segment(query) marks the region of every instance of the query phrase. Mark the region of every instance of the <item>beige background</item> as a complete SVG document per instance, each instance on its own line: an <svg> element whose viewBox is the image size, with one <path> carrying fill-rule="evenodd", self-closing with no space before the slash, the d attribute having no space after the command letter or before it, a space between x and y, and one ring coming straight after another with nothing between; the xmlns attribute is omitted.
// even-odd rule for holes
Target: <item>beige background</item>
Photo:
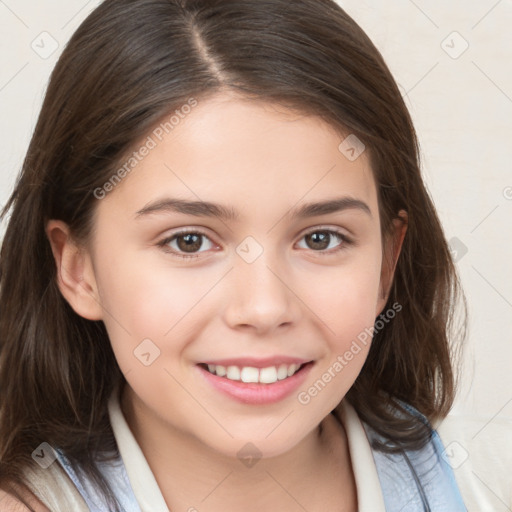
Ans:
<svg viewBox="0 0 512 512"><path fill-rule="evenodd" d="M512 2L508 0L451 1L375 0L344 0L339 2L370 36L382 53L400 86L415 121L421 144L425 179L439 211L447 236L457 250L458 268L468 297L470 320L462 383L455 407L439 431L470 511L512 511L512 225ZM81 0L2 0L0 4L0 204L5 203L19 169L35 123L48 77L65 43L84 18L100 2Z"/></svg>

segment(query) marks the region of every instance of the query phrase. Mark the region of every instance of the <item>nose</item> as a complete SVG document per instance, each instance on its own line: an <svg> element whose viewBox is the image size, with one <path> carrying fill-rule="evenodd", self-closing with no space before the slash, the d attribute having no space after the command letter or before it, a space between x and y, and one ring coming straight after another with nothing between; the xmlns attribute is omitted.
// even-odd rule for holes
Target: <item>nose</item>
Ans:
<svg viewBox="0 0 512 512"><path fill-rule="evenodd" d="M269 251L265 251L256 261L249 263L240 258L236 260L235 267L231 273L229 287L231 291L225 313L226 323L233 329L253 330L256 334L268 334L279 328L295 324L300 316L300 301L293 291L293 285L290 281L290 272L282 271L282 266L277 266L275 258L265 257Z"/></svg>

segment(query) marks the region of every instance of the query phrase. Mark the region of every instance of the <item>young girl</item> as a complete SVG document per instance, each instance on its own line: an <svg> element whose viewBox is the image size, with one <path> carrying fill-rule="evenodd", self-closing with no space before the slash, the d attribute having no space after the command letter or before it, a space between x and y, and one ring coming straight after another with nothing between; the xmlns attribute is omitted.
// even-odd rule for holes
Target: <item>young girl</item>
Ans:
<svg viewBox="0 0 512 512"><path fill-rule="evenodd" d="M334 1L326 0L105 0L80 26L65 49L53 73L23 168L3 215L11 212L1 252L0 325L0 480L2 509L68 511L257 511L459 511L465 508L433 424L448 415L456 389L451 357L459 344L450 337L454 304L461 292L441 225L421 178L415 131L399 91L379 52L360 28Z"/></svg>

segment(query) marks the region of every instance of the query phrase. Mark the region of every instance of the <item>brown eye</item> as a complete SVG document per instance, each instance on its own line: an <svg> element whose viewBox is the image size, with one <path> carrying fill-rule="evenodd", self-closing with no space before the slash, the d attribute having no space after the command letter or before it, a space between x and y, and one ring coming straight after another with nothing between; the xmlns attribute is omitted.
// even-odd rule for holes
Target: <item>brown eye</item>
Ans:
<svg viewBox="0 0 512 512"><path fill-rule="evenodd" d="M175 237L179 249L185 252L194 252L201 248L202 244L202 235L194 234L190 234L180 235Z"/></svg>
<svg viewBox="0 0 512 512"><path fill-rule="evenodd" d="M306 248L311 249L316 252L328 254L332 254L344 248L352 243L350 239L342 233L335 230L320 230L318 229L305 235L303 239L306 243Z"/></svg>
<svg viewBox="0 0 512 512"><path fill-rule="evenodd" d="M311 244L310 247L314 249L325 250L329 245L331 237L330 233L323 231L319 231L312 233L305 236L306 242L307 240L308 245Z"/></svg>
<svg viewBox="0 0 512 512"><path fill-rule="evenodd" d="M210 247L207 247L206 250L211 249L213 244L206 234L196 231L183 231L175 234L161 241L158 245L162 247L167 252L178 257L189 258L198 257L200 253L205 252L200 250L204 245L204 240L208 240Z"/></svg>

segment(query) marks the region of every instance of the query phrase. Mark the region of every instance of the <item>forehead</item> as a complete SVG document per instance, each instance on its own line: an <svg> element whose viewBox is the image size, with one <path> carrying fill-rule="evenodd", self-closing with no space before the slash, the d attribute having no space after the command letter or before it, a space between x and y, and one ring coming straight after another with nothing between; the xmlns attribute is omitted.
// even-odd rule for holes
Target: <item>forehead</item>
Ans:
<svg viewBox="0 0 512 512"><path fill-rule="evenodd" d="M186 109L177 116L172 112L165 116L134 146L128 173L99 207L112 203L134 214L149 202L169 196L198 201L202 200L221 203L229 207L242 222L250 212L271 217L298 204L344 196L363 201L377 214L377 197L372 171L365 151L356 159L348 159L343 142L349 134L340 132L320 118L288 110L278 105L222 94L196 103L193 109Z"/></svg>

